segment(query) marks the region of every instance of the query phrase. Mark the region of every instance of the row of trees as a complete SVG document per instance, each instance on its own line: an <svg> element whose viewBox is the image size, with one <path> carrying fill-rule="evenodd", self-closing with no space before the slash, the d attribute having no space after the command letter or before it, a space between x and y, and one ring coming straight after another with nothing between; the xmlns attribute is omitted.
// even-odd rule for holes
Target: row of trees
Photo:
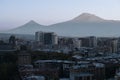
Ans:
<svg viewBox="0 0 120 80"><path fill-rule="evenodd" d="M0 56L0 80L19 80L18 76L17 63L16 65L17 57L15 54L16 53L5 53L1 55Z"/></svg>

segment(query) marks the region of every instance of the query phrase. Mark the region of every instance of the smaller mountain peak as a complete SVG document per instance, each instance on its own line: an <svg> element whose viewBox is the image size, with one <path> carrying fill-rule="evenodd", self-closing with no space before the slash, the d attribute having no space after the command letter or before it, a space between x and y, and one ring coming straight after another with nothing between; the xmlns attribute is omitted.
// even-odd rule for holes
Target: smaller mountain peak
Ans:
<svg viewBox="0 0 120 80"><path fill-rule="evenodd" d="M41 25L39 24L33 20L31 20L24 25L29 25L27 26L32 25Z"/></svg>
<svg viewBox="0 0 120 80"><path fill-rule="evenodd" d="M30 20L28 23L36 23L34 20Z"/></svg>
<svg viewBox="0 0 120 80"><path fill-rule="evenodd" d="M24 26L43 26L33 20L30 20L30 21L23 25Z"/></svg>

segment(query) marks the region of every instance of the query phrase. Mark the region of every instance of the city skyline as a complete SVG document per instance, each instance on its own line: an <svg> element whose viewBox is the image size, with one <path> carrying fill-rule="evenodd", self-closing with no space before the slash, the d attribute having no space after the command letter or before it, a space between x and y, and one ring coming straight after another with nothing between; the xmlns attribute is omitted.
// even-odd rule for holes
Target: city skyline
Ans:
<svg viewBox="0 0 120 80"><path fill-rule="evenodd" d="M118 0L94 0L90 1L86 0L75 0L77 1L69 0L35 0L19 0L21 1L15 0L17 1L13 0L1 0L0 3L0 13L1 11L0 20L0 31L3 30L14 28L19 26L31 20L33 20L43 25L50 25L56 23L63 22L71 19L85 12L89 13L94 14L105 19L116 20L120 20L120 13L119 9L120 5L119 6L120 1Z"/></svg>

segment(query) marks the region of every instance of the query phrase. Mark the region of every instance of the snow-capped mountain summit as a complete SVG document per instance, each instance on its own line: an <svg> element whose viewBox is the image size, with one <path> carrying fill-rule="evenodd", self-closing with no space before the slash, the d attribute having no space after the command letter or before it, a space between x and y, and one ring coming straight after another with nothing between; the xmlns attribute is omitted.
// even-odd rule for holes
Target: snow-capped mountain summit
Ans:
<svg viewBox="0 0 120 80"><path fill-rule="evenodd" d="M105 21L105 20L93 14L87 13L82 13L82 14L74 18L72 21L77 22L101 22Z"/></svg>

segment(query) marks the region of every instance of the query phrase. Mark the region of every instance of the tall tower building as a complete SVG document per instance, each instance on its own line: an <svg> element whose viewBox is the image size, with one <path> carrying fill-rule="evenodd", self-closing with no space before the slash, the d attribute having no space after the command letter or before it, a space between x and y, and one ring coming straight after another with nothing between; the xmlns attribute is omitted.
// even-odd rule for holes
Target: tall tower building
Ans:
<svg viewBox="0 0 120 80"><path fill-rule="evenodd" d="M44 43L44 32L40 31L39 31L35 33L35 40L41 44L43 45Z"/></svg>
<svg viewBox="0 0 120 80"><path fill-rule="evenodd" d="M117 52L118 48L118 40L114 39L113 41L112 39L111 45L112 51L113 53Z"/></svg>
<svg viewBox="0 0 120 80"><path fill-rule="evenodd" d="M40 32L36 32L35 35L35 40L40 42L41 44L48 45L53 45L58 44L58 39L57 34L56 34L53 32L46 32L38 31Z"/></svg>
<svg viewBox="0 0 120 80"><path fill-rule="evenodd" d="M89 39L89 47L97 47L97 40L95 36L90 36Z"/></svg>

